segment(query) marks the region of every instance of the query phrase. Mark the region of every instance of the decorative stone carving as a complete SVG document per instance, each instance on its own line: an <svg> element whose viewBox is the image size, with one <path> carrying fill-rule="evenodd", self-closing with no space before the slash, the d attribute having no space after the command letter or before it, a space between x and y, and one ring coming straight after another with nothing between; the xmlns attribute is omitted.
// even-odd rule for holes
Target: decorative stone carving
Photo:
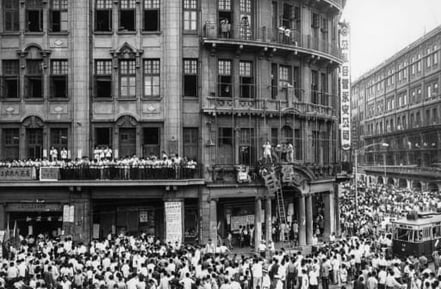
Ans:
<svg viewBox="0 0 441 289"><path fill-rule="evenodd" d="M120 117L115 124L120 127L128 127L126 128L136 127L137 123L136 119L135 119L131 116L126 116L128 115Z"/></svg>
<svg viewBox="0 0 441 289"><path fill-rule="evenodd" d="M27 117L23 122L23 126L27 128L41 128L44 126L44 122L37 116L29 116L31 117Z"/></svg>

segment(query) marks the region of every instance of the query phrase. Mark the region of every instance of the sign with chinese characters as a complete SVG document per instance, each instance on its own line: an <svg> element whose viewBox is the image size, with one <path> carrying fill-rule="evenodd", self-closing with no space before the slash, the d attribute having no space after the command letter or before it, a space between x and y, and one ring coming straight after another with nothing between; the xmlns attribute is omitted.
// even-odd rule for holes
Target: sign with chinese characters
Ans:
<svg viewBox="0 0 441 289"><path fill-rule="evenodd" d="M35 168L31 167L12 167L6 168L8 167L4 167L0 168L0 180L31 180L36 178Z"/></svg>
<svg viewBox="0 0 441 289"><path fill-rule="evenodd" d="M341 114L340 124L341 132L341 146L343 150L349 150L351 146L351 134L350 113L351 109L350 106L350 92L351 88L350 67L350 28L348 23L340 23L340 45L342 56L343 62L340 71L340 82Z"/></svg>
<svg viewBox="0 0 441 289"><path fill-rule="evenodd" d="M73 223L74 221L74 215L75 207L72 205L67 205L67 204L63 206L63 222L68 223L66 222Z"/></svg>
<svg viewBox="0 0 441 289"><path fill-rule="evenodd" d="M183 226L182 219L183 207L183 203L178 201L179 202L164 202L165 211L166 233L166 242L170 242L173 244L178 241L179 245L183 240L183 231L182 233Z"/></svg>
<svg viewBox="0 0 441 289"><path fill-rule="evenodd" d="M59 173L59 168L57 167L40 167L40 173L39 177L40 181L58 181Z"/></svg>

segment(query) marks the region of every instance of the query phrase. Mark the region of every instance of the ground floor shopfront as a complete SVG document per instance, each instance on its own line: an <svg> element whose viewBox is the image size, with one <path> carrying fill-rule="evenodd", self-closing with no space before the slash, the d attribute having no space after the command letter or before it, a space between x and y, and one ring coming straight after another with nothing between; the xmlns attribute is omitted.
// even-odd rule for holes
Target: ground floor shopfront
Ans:
<svg viewBox="0 0 441 289"><path fill-rule="evenodd" d="M23 236L43 234L51 237L72 236L75 241L87 242L92 239L105 237L109 234L129 233L137 234L142 233L151 234L168 241L179 241L195 243L205 243L211 238L215 243L225 238L231 231L234 246L259 244L262 238L267 240L278 239L274 232L278 216L278 209L275 196L269 194L265 186L256 184L240 185L206 185L201 182L175 186L135 185L125 186L117 183L113 185L87 184L66 185L59 183L39 183L7 186L4 182L0 184L0 230L15 229ZM313 235L319 230L321 236L326 238L333 232L337 232L338 212L333 181L317 185L311 185L306 194L302 191L291 188L284 188L285 209L291 226L295 220L299 225L299 245L311 244ZM242 226L253 230L253 238L248 239L246 244L241 244L237 234Z"/></svg>

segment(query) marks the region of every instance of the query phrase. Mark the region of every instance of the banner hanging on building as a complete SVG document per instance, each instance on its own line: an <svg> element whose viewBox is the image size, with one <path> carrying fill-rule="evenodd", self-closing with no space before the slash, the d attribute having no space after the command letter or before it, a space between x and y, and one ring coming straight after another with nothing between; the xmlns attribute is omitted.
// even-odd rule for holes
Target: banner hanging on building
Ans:
<svg viewBox="0 0 441 289"><path fill-rule="evenodd" d="M0 180L29 180L36 179L36 175L35 168L33 167L4 167L0 168Z"/></svg>
<svg viewBox="0 0 441 289"><path fill-rule="evenodd" d="M340 45L342 56L343 62L340 71L340 80L341 118L340 122L341 136L341 146L343 150L349 150L351 146L351 135L350 114L351 110L350 105L350 91L351 87L350 68L350 28L348 23L340 23Z"/></svg>
<svg viewBox="0 0 441 289"><path fill-rule="evenodd" d="M183 240L183 231L182 233L183 225L182 220L183 206L183 202L164 202L165 211L166 231L166 242L171 242L173 245L176 241L180 244Z"/></svg>

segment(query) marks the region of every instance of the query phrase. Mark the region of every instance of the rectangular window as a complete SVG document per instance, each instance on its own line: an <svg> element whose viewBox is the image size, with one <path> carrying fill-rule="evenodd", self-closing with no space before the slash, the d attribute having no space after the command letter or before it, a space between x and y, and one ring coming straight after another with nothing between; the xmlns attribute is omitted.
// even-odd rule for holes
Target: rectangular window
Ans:
<svg viewBox="0 0 441 289"><path fill-rule="evenodd" d="M271 66L271 97L272 99L276 99L278 95L278 66L276 63L272 63Z"/></svg>
<svg viewBox="0 0 441 289"><path fill-rule="evenodd" d="M108 32L112 31L112 0L96 0L95 19L95 31L104 32Z"/></svg>
<svg viewBox="0 0 441 289"><path fill-rule="evenodd" d="M291 73L291 67L289 66L280 65L279 68L279 84L281 88L287 87L287 86L291 85L291 78L292 80Z"/></svg>
<svg viewBox="0 0 441 289"><path fill-rule="evenodd" d="M19 129L17 128L6 128L2 130L3 137L2 135L3 140L2 159L11 160L15 160L19 159Z"/></svg>
<svg viewBox="0 0 441 289"><path fill-rule="evenodd" d="M19 31L19 1L15 0L4 0L3 3L4 26L4 31L7 32L15 32Z"/></svg>
<svg viewBox="0 0 441 289"><path fill-rule="evenodd" d="M218 88L219 92L218 93L220 97L232 97L232 77L231 64L232 64L231 60L218 60Z"/></svg>
<svg viewBox="0 0 441 289"><path fill-rule="evenodd" d="M160 128L158 127L147 127L143 129L143 153L144 157L154 156L159 157L160 157L160 142L161 144Z"/></svg>
<svg viewBox="0 0 441 289"><path fill-rule="evenodd" d="M273 147L277 146L278 143L279 145L278 134L278 128L271 128L271 144Z"/></svg>
<svg viewBox="0 0 441 289"><path fill-rule="evenodd" d="M120 97L123 98L132 98L136 96L136 71L135 64L136 66L135 60L121 60L120 63Z"/></svg>
<svg viewBox="0 0 441 289"><path fill-rule="evenodd" d="M231 0L219 0L218 3L218 10L223 11L231 11Z"/></svg>
<svg viewBox="0 0 441 289"><path fill-rule="evenodd" d="M239 65L240 85L240 97L243 98L254 98L254 84L253 71L253 67L252 62L246 61L240 61Z"/></svg>
<svg viewBox="0 0 441 289"><path fill-rule="evenodd" d="M438 112L437 108L433 108L432 111L432 124L437 124L438 120Z"/></svg>
<svg viewBox="0 0 441 289"><path fill-rule="evenodd" d="M184 157L187 157L187 159L192 160L197 160L198 158L198 145L199 141L198 128L192 128L184 127L183 130L183 151Z"/></svg>
<svg viewBox="0 0 441 289"><path fill-rule="evenodd" d="M152 32L153 31L159 31L160 29L160 0L144 0L144 21L143 30Z"/></svg>
<svg viewBox="0 0 441 289"><path fill-rule="evenodd" d="M95 94L94 94L96 98L112 98L112 60L95 60L95 86L94 90Z"/></svg>
<svg viewBox="0 0 441 289"><path fill-rule="evenodd" d="M311 101L313 104L317 104L319 103L318 90L319 74L318 72L313 70L311 73Z"/></svg>
<svg viewBox="0 0 441 289"><path fill-rule="evenodd" d="M241 128L239 132L239 163L243 165L247 165L250 166L254 164L255 160L255 155L256 151L254 143L254 129L252 128Z"/></svg>
<svg viewBox="0 0 441 289"><path fill-rule="evenodd" d="M184 18L183 16L184 24L184 31L196 31L197 29L197 0L183 0L184 2Z"/></svg>
<svg viewBox="0 0 441 289"><path fill-rule="evenodd" d="M43 7L42 0L26 0L25 4L26 6L26 31L33 32L42 32L43 30Z"/></svg>
<svg viewBox="0 0 441 289"><path fill-rule="evenodd" d="M19 98L19 86L20 88L19 81L19 60L3 60L3 76L1 86L2 90L0 93L3 98Z"/></svg>
<svg viewBox="0 0 441 289"><path fill-rule="evenodd" d="M66 128L51 128L50 131L50 144L51 148L53 146L57 151L59 156L59 154L64 147L67 151L68 143L68 129Z"/></svg>
<svg viewBox="0 0 441 289"><path fill-rule="evenodd" d="M43 62L40 60L26 60L26 64L25 87L25 98L43 98L43 79L42 68Z"/></svg>
<svg viewBox="0 0 441 289"><path fill-rule="evenodd" d="M311 24L312 28L316 29L320 28L320 15L316 13L312 13L312 22Z"/></svg>
<svg viewBox="0 0 441 289"><path fill-rule="evenodd" d="M27 158L34 159L41 159L43 155L42 153L43 151L43 129L39 128L30 128L26 129L26 142L27 154Z"/></svg>
<svg viewBox="0 0 441 289"><path fill-rule="evenodd" d="M289 29L293 28L292 26L292 22L291 22L293 19L292 15L293 11L293 6L289 4L285 3L283 4L282 21L281 25L285 28L289 28Z"/></svg>
<svg viewBox="0 0 441 289"><path fill-rule="evenodd" d="M51 60L51 74L50 78L51 88L51 98L68 98L68 60Z"/></svg>
<svg viewBox="0 0 441 289"><path fill-rule="evenodd" d="M328 75L325 73L321 73L321 104L327 106L329 102L328 97Z"/></svg>
<svg viewBox="0 0 441 289"><path fill-rule="evenodd" d="M240 37L241 39L245 39L247 40L252 39L252 29L253 25L252 14L252 1L250 0L240 0L239 6L240 10Z"/></svg>
<svg viewBox="0 0 441 289"><path fill-rule="evenodd" d="M51 24L51 31L53 32L68 31L68 1L66 0L52 0L51 3L51 13L50 11L51 18L50 16Z"/></svg>
<svg viewBox="0 0 441 289"><path fill-rule="evenodd" d="M199 96L198 95L198 59L184 59L184 84L183 82L184 88L184 96L195 97Z"/></svg>
<svg viewBox="0 0 441 289"><path fill-rule="evenodd" d="M136 12L135 5L136 1L134 0L122 0L120 1L119 22L119 31L135 31L136 25Z"/></svg>
<svg viewBox="0 0 441 289"><path fill-rule="evenodd" d="M95 128L95 136L94 140L95 142L94 147L99 146L107 146L111 147L112 145L112 128L108 127L97 127L99 128Z"/></svg>
<svg viewBox="0 0 441 289"><path fill-rule="evenodd" d="M156 97L160 96L160 60L158 59L148 59L144 60L144 96L147 97Z"/></svg>

